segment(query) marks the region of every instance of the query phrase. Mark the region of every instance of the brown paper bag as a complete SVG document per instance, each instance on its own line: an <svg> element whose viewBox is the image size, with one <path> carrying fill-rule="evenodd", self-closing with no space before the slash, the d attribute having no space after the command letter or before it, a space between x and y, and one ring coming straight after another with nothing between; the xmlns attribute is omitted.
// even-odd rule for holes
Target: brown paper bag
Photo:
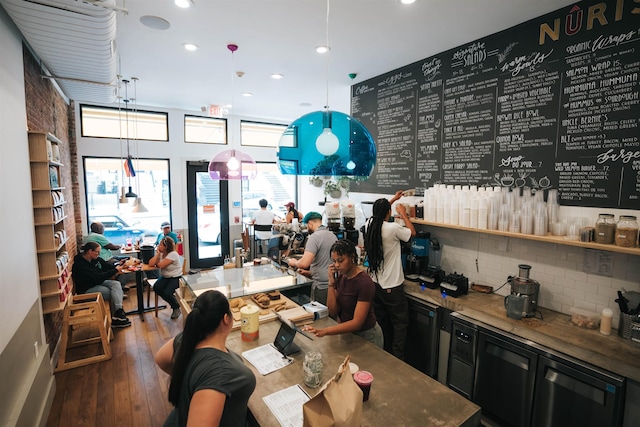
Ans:
<svg viewBox="0 0 640 427"><path fill-rule="evenodd" d="M303 405L303 427L359 427L361 423L363 393L353 379L349 367L350 356L347 356L334 377L326 383L316 395Z"/></svg>

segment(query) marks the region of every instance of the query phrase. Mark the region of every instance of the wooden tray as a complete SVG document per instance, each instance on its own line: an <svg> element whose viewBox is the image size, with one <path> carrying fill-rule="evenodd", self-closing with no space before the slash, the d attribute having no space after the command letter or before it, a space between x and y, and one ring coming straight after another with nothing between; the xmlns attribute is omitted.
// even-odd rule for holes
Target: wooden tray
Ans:
<svg viewBox="0 0 640 427"><path fill-rule="evenodd" d="M279 300L270 300L269 306L264 308L260 307L259 319L259 323L264 323L275 320L278 317L275 310L280 308L287 309L299 307L300 306L282 294ZM232 330L236 330L240 328L241 323L241 314L239 308L231 308L234 321L234 324ZM241 297L246 303L250 303L256 305L252 298L250 296Z"/></svg>

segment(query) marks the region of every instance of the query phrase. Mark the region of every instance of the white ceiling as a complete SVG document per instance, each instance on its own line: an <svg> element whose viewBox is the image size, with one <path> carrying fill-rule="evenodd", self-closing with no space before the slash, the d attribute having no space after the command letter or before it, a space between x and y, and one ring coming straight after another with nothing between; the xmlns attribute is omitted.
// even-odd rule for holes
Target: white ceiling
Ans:
<svg viewBox="0 0 640 427"><path fill-rule="evenodd" d="M127 9L129 14L117 13L117 51L120 74L126 78L137 77L137 102L139 106L174 108L197 112L204 106L211 104L222 105L234 103L231 114L268 120L288 122L308 112L321 109L328 99L331 109L348 112L351 85L542 15L573 3L568 0L417 0L413 5L402 5L399 0L330 0L329 43L331 47L328 68L325 55L315 53L315 46L326 44L327 0L194 0L191 9L180 9L170 0L117 0L116 4ZM169 22L169 30L157 30L146 27L139 20L144 15L158 16ZM244 77L232 79L232 56L226 46L235 42L239 47L233 58L233 71L244 71ZM198 44L199 51L189 53L181 45L188 42ZM282 73L285 79L275 80L269 76L273 73ZM240 95L244 92L253 93L249 99ZM352 82L348 73L358 73ZM327 92L327 68L329 87Z"/></svg>

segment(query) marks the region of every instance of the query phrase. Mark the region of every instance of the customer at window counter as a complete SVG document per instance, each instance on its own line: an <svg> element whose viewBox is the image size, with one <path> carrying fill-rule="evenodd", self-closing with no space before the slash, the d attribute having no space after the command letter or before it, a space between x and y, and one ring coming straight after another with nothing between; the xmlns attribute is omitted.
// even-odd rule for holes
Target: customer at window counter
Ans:
<svg viewBox="0 0 640 427"><path fill-rule="evenodd" d="M330 254L331 246L338 240L334 233L327 229L322 223L322 215L317 212L310 212L305 215L302 221L307 227L309 234L304 250L303 256L299 259L288 258L287 262L290 267L298 269L300 273L313 279L311 294L311 299L326 305L329 279L328 274L328 268L331 263L331 256Z"/></svg>
<svg viewBox="0 0 640 427"><path fill-rule="evenodd" d="M385 349L400 359L404 359L404 350L407 332L408 320L408 303L403 289L404 275L401 259L401 242L407 242L416 235L416 231L408 216L405 206L401 204L396 205L396 212L404 219L405 226L389 221L392 214L391 205L402 196L403 191L398 191L391 200L380 198L373 203L372 216L367 223L364 241L369 264L368 271L376 286L376 296L374 300L374 311L384 333Z"/></svg>
<svg viewBox="0 0 640 427"><path fill-rule="evenodd" d="M268 205L268 201L265 199L260 199L259 202L260 210L259 210L253 214L253 218L251 224L264 227L265 228L277 222L278 218L271 210L267 209ZM267 230L259 230L258 227L254 227L254 238L260 241L259 249L259 253L263 253L262 241L270 239L273 234L270 228Z"/></svg>
<svg viewBox="0 0 640 427"><path fill-rule="evenodd" d="M318 329L308 325L305 329L318 337L341 334L351 332L364 338L381 348L383 347L383 335L381 327L377 323L373 308L373 302L376 290L374 282L366 272L361 270L358 266L356 248L350 240L339 240L332 245L331 250L332 263L328 268L328 284L327 307L331 317L337 316L340 323L326 328Z"/></svg>
<svg viewBox="0 0 640 427"><path fill-rule="evenodd" d="M161 228L162 232L158 234L155 244L158 245L160 242L164 237L168 237L172 238L175 243L179 243L179 239L176 233L171 230L171 224L166 221L161 224Z"/></svg>
<svg viewBox="0 0 640 427"><path fill-rule="evenodd" d="M165 427L184 427L188 425L246 427L248 401L255 388L256 378L239 355L226 348L226 340L233 326L233 318L227 298L218 291L210 290L200 295L194 302L192 311L187 316L183 332L162 346L155 355L155 361L160 368L171 376L168 397L175 408L164 423Z"/></svg>
<svg viewBox="0 0 640 427"><path fill-rule="evenodd" d="M131 325L130 321L127 317L123 309L123 292L120 282L111 279L122 272L122 266L115 266L108 263L100 257L101 249L100 245L95 242L88 242L81 248L81 252L75 256L72 271L73 279L75 287L75 291L80 294L99 292L102 294L103 299L110 301L112 321L112 328L123 328Z"/></svg>
<svg viewBox="0 0 640 427"><path fill-rule="evenodd" d="M179 317L181 312L179 304L174 295L175 290L179 287L179 280L182 275L181 257L175 250L175 243L171 237L163 237L157 246L155 255L149 261L149 267L156 267L160 269L160 277L155 283L153 287L154 291L166 301L171 306L172 310L171 319L175 319Z"/></svg>
<svg viewBox="0 0 640 427"><path fill-rule="evenodd" d="M290 202L286 204L285 203L286 210L287 208L287 213L285 217L286 223L292 223L294 218L298 220L298 223L302 221L303 217L302 213L295 209L295 204L294 202Z"/></svg>

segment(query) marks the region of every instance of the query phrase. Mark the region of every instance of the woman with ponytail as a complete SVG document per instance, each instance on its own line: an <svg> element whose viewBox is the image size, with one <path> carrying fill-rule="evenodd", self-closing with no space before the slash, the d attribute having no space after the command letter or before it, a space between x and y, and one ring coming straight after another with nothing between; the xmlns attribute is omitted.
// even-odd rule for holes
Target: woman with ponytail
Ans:
<svg viewBox="0 0 640 427"><path fill-rule="evenodd" d="M256 384L255 377L249 368L245 366L240 356L226 348L226 340L233 325L233 319L227 298L218 291L211 290L200 295L194 303L192 311L186 318L183 332L162 346L155 355L155 360L159 367L170 375L169 400L175 408L164 423L164 427L175 426L183 427L188 426L245 426L247 415L247 404Z"/></svg>
<svg viewBox="0 0 640 427"><path fill-rule="evenodd" d="M416 231L408 216L405 206L401 204L396 205L396 211L404 221L405 227L389 220L392 214L391 205L402 196L403 192L399 190L391 200L383 198L376 200L373 205L372 216L367 223L364 241L369 264L368 271L376 286L376 293L374 301L374 310L377 321L381 325L384 336L385 350L389 351L397 357L403 360L408 321L408 306L403 287L404 275L401 259L401 242L408 242L412 236L416 236Z"/></svg>

